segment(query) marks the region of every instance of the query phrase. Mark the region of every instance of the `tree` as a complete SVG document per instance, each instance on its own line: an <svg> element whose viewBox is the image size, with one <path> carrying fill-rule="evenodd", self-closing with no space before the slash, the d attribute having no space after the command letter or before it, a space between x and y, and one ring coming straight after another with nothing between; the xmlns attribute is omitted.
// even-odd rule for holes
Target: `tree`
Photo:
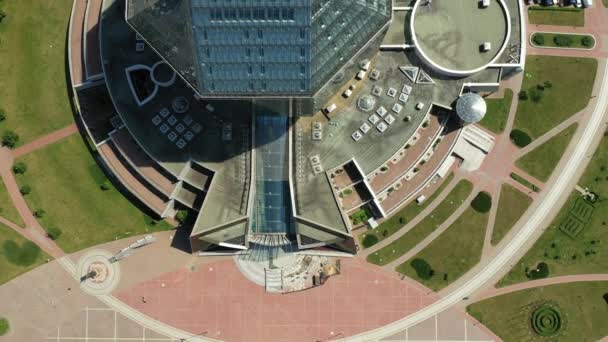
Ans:
<svg viewBox="0 0 608 342"><path fill-rule="evenodd" d="M544 35L540 34L535 34L533 37L533 41L535 45L541 46L545 45L545 40Z"/></svg>
<svg viewBox="0 0 608 342"><path fill-rule="evenodd" d="M0 24L3 20L4 19L5 19L7 15L6 12L1 9L0 10Z"/></svg>
<svg viewBox="0 0 608 342"><path fill-rule="evenodd" d="M33 214L36 218L40 218L44 217L46 213L45 210L41 209L38 209L34 211Z"/></svg>
<svg viewBox="0 0 608 342"><path fill-rule="evenodd" d="M23 162L18 162L14 164L12 169L15 174L24 174L27 170L27 165Z"/></svg>
<svg viewBox="0 0 608 342"><path fill-rule="evenodd" d="M179 210L175 216L175 218L180 224L184 224L188 219L189 215L189 211L187 210Z"/></svg>
<svg viewBox="0 0 608 342"><path fill-rule="evenodd" d="M5 131L3 135L2 136L1 142L2 146L5 146L9 148L14 148L18 142L19 140L19 136L13 131L8 130L10 131Z"/></svg>
<svg viewBox="0 0 608 342"><path fill-rule="evenodd" d="M6 118L6 114L4 110L2 109L0 109L0 122L4 121Z"/></svg>
<svg viewBox="0 0 608 342"><path fill-rule="evenodd" d="M54 227L51 227L47 229L47 235L50 239L55 240L57 240L62 234L62 230L58 228Z"/></svg>
<svg viewBox="0 0 608 342"><path fill-rule="evenodd" d="M567 47L571 46L573 42L571 37L567 35L556 35L553 40L554 40L555 45L559 46L560 47Z"/></svg>
<svg viewBox="0 0 608 342"><path fill-rule="evenodd" d="M529 271L526 275L528 278L533 280L547 278L549 275L549 269L548 265L544 262L540 262L537 266L536 269Z"/></svg>
<svg viewBox="0 0 608 342"><path fill-rule="evenodd" d="M528 95L527 91L523 90L521 91L520 91L518 95L519 99L519 100L524 101L528 100Z"/></svg>
<svg viewBox="0 0 608 342"><path fill-rule="evenodd" d="M23 195L27 195L31 193L31 187L28 185L24 185L20 187L20 193Z"/></svg>
<svg viewBox="0 0 608 342"><path fill-rule="evenodd" d="M585 47L589 48L593 46L594 45L594 41L592 37L588 36L583 36L581 39L581 44Z"/></svg>
<svg viewBox="0 0 608 342"><path fill-rule="evenodd" d="M370 247L374 245L378 242L378 237L374 234L368 234L363 238L362 243L362 245L366 248Z"/></svg>

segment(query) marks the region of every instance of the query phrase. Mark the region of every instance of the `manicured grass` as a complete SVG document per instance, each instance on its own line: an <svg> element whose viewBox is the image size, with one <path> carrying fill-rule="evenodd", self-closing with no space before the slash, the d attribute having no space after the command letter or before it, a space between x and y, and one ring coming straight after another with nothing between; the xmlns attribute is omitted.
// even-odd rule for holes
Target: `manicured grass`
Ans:
<svg viewBox="0 0 608 342"><path fill-rule="evenodd" d="M410 203L374 229L366 232L360 236L360 240L365 249L390 236L402 228L406 224L420 213L438 197L455 176L451 173L430 197L426 199L423 203L419 205L414 201ZM363 241L367 238L368 243L363 244ZM369 245L369 243L375 240L375 242ZM369 237L367 236L374 236L377 238Z"/></svg>
<svg viewBox="0 0 608 342"><path fill-rule="evenodd" d="M395 270L422 283L426 286L436 291L442 289L458 279L480 261L489 214L479 212L470 206L450 227L413 258L398 266ZM410 263L415 259L422 259L429 263L435 273L428 279L419 276Z"/></svg>
<svg viewBox="0 0 608 342"><path fill-rule="evenodd" d="M597 68L597 60L588 58L578 58L547 56L527 56L524 80L522 87L529 95L528 100L520 100L514 124L514 128L522 130L534 140L568 118L585 108L590 99ZM537 103L534 99L534 94L539 94L540 98ZM538 90L540 84L545 90ZM544 86L547 81L549 87Z"/></svg>
<svg viewBox="0 0 608 342"><path fill-rule="evenodd" d="M467 311L474 317L505 341L536 341L547 340L547 338L542 339L534 332L530 323L532 312L544 303L550 303L558 308L562 321L562 325L557 334L548 339L552 341L597 341L608 334L608 326L606 322L606 304L602 296L607 292L608 282L578 282L553 285L519 291L488 299L468 306Z"/></svg>
<svg viewBox="0 0 608 342"><path fill-rule="evenodd" d="M66 34L72 5L71 1L18 0L20 1L2 1L2 8L8 15L0 25L0 83L0 106L6 111L7 119L0 127L0 131L11 129L20 136L20 145L72 123L72 112L69 102L66 80Z"/></svg>
<svg viewBox="0 0 608 342"><path fill-rule="evenodd" d="M27 240L10 228L0 224L0 271L0 285L5 283L14 278L38 266L46 261L50 257L31 242Z"/></svg>
<svg viewBox="0 0 608 342"><path fill-rule="evenodd" d="M23 227L24 223L22 219L17 210L12 203L11 199L3 182L0 178L0 216L1 216L13 222L14 223Z"/></svg>
<svg viewBox="0 0 608 342"><path fill-rule="evenodd" d="M508 184L503 184L501 190L497 213L493 229L491 240L491 244L494 245L498 244L520 218L532 203L532 199L528 196L515 188Z"/></svg>
<svg viewBox="0 0 608 342"><path fill-rule="evenodd" d="M595 39L590 35L568 34L558 33L560 34L552 33L541 32L537 32L532 35L532 40L537 46L546 47L570 48L585 49L592 49L595 45ZM561 46L556 43L556 37L566 37L572 44L565 46ZM591 44L585 45L583 43L583 39L587 39ZM543 43L541 44L539 40L541 39Z"/></svg>
<svg viewBox="0 0 608 342"><path fill-rule="evenodd" d="M538 147L526 154L516 161L516 165L522 170L539 180L546 182L559 162L576 131L578 124L573 124Z"/></svg>
<svg viewBox="0 0 608 342"><path fill-rule="evenodd" d="M91 246L117 239L149 232L170 229L169 225L163 221L150 225L150 219L113 187L87 150L80 136L75 135L50 146L27 155L20 159L28 165L28 172L17 177L19 184L29 184L32 188L32 193L25 197L32 211L42 209L47 213L39 220L46 229L60 228L63 232L56 242L67 252L73 252ZM110 190L104 191L99 188L103 184L109 185Z"/></svg>
<svg viewBox="0 0 608 342"><path fill-rule="evenodd" d="M507 122L509 113L511 106L513 95L513 91L510 89L505 89L504 97L501 99L486 99L487 109L487 114L479 124L495 133L501 133L503 132Z"/></svg>
<svg viewBox="0 0 608 342"><path fill-rule="evenodd" d="M573 238L560 229L560 225L572 219L572 212L581 201L581 194L576 190L571 193L567 201L551 224L530 250L518 261L510 272L499 282L500 287L528 280L526 269L533 269L540 262L545 262L549 267L549 276L556 276L593 273L608 273L608 250L605 245L608 241L608 202L602 199L608 197L608 136L604 138L579 183L583 188L587 187L599 195L600 200L593 204L593 210L590 216L584 217L578 216L576 220L581 221L582 231Z"/></svg>
<svg viewBox="0 0 608 342"><path fill-rule="evenodd" d="M570 26L581 27L585 25L584 10L580 9L572 8L548 7L531 6L528 10L528 19L531 24L548 25Z"/></svg>
<svg viewBox="0 0 608 342"><path fill-rule="evenodd" d="M381 249L371 254L367 257L367 261L379 265L385 265L400 257L423 240L449 218L458 207L460 207L471 192L473 187L472 183L466 180L461 180L456 186L438 206L426 217L410 230L393 242Z"/></svg>

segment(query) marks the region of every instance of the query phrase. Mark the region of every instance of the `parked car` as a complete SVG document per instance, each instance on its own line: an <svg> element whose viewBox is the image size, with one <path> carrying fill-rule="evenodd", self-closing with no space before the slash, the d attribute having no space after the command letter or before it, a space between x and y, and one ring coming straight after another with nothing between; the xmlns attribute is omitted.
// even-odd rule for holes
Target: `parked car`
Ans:
<svg viewBox="0 0 608 342"><path fill-rule="evenodd" d="M593 5L592 0L582 0L583 6L583 7L587 8L592 6Z"/></svg>

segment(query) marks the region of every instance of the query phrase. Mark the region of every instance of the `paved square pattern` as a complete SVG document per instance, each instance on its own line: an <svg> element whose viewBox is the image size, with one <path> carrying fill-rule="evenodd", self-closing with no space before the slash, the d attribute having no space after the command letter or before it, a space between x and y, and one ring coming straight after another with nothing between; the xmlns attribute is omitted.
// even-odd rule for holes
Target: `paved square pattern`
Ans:
<svg viewBox="0 0 608 342"><path fill-rule="evenodd" d="M409 279L401 280L397 275L357 259L341 259L343 273L330 279L325 285L312 289L290 294L267 294L264 288L250 282L240 273L232 260L205 265L194 271L185 269L162 275L116 294L119 299L151 317L194 334L204 332L207 337L228 341L306 341L325 340L332 337L346 337L391 323L428 305L436 300L437 296Z"/></svg>

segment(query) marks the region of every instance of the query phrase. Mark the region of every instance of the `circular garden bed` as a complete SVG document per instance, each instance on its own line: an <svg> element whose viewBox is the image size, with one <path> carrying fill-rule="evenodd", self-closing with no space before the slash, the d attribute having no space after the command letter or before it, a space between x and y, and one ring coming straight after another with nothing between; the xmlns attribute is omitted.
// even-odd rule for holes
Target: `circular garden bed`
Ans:
<svg viewBox="0 0 608 342"><path fill-rule="evenodd" d="M556 335L562 328L563 324L563 320L558 307L550 303L543 303L532 312L530 320L531 326L534 332L538 335L545 337Z"/></svg>

